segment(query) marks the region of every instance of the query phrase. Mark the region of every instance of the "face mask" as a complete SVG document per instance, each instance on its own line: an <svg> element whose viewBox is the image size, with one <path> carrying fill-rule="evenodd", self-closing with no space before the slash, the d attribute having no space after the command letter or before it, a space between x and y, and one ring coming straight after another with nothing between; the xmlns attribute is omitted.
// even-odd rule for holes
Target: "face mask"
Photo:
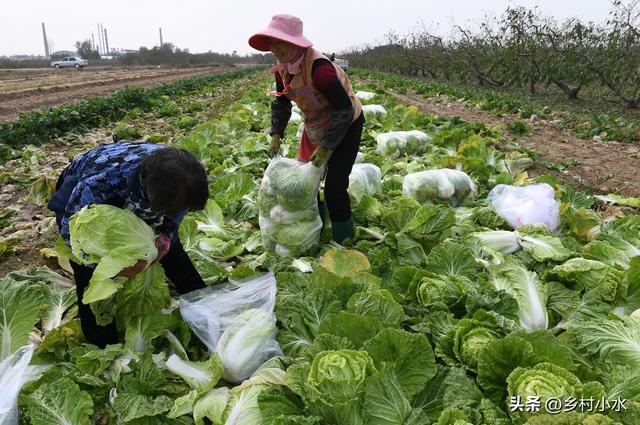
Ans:
<svg viewBox="0 0 640 425"><path fill-rule="evenodd" d="M297 48L292 48L287 58L283 62L279 61L273 68L274 71L282 72L286 70L290 74L296 74L300 72L300 68L303 60L306 49L299 48L295 47Z"/></svg>

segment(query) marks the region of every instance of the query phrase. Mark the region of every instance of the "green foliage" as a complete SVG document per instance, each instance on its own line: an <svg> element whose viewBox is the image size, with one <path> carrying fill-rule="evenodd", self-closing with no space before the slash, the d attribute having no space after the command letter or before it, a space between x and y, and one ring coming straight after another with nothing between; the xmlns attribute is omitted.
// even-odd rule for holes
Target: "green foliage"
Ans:
<svg viewBox="0 0 640 425"><path fill-rule="evenodd" d="M135 278L106 284L113 295L93 305L100 321L115 321L123 342L100 349L84 342L77 317L71 279L45 270L16 271L0 281L3 356L11 355L28 341L40 342L28 373L40 372L22 387L18 408L35 424L43 410L64 417L67 423L224 424L387 425L460 424L632 423L638 416L640 291L639 220L635 215L606 216L590 197L546 177L560 203L561 225L555 233L536 223L512 230L484 198L497 183L524 185L536 182L523 172L533 163L528 153L497 151L506 134L500 129L424 115L416 108L399 105L381 88L366 84L389 113L366 122L360 150L364 161L381 168L381 192L364 196L354 209L355 235L342 246L319 242L317 255L287 259L272 253L262 237L262 212L283 223L287 238L298 243L310 230L295 224L317 214L283 209L277 195L259 190L266 178L270 98L263 96L272 83L271 76L244 91L238 100L192 130L184 130L174 143L201 158L210 178L211 197L204 210L187 214L179 229L180 242L209 286L228 280L242 286L244 278L269 270L276 274L275 320L251 309L240 316L242 326L231 327L211 353L193 335L171 298L179 296L167 282L161 265L154 264ZM402 182L406 175L438 167L464 170L476 186L478 196L464 198L454 207L446 201L419 202L402 194ZM630 411L550 415L510 411L510 396L628 398ZM377 154L377 133L416 128L431 136L420 155L391 159ZM283 355L270 359L237 386L233 364L254 358L257 342L271 341L275 334ZM86 229L90 242L101 242L102 235L121 236L127 249L150 243L133 223L119 233L116 218ZM286 204L301 203L310 187L285 173L278 173L270 184L288 183ZM44 152L24 149L25 169L31 169ZM293 156L293 128L288 127L282 151ZM174 96L165 93L156 100L155 110L174 101ZM599 202L633 204L633 200L608 195ZM495 99L498 108L517 107L517 103ZM113 243L110 261L122 252ZM400 80L402 90L411 91L412 83ZM14 221L11 209L0 216ZM175 102L182 111L191 109L183 102ZM59 249L61 259L73 254ZM55 423L47 415L39 423ZM315 194L306 201L315 206ZM125 252L130 261L137 254ZM522 115L534 112L522 107Z"/></svg>
<svg viewBox="0 0 640 425"><path fill-rule="evenodd" d="M109 98L90 98L74 104L53 107L37 111L23 113L17 120L0 123L0 145L6 145L12 147L19 147L31 144L38 145L50 142L55 138L70 132L84 132L91 128L101 126L122 118L132 109L139 108L145 111L150 111L158 108L160 96L170 95L173 99L201 90L206 87L222 85L234 79L254 73L255 68L222 74L216 74L184 80L162 85L148 89L128 87L117 91ZM176 115L180 111L171 110L170 116Z"/></svg>
<svg viewBox="0 0 640 425"><path fill-rule="evenodd" d="M521 121L516 121L507 125L507 129L512 133L519 135L524 135L530 133L531 129L532 129L531 126Z"/></svg>

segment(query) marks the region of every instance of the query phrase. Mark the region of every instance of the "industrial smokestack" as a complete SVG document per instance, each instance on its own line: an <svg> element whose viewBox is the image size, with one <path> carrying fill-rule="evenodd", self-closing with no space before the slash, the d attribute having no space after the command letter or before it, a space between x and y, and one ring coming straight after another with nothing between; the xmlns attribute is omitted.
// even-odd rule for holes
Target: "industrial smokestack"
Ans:
<svg viewBox="0 0 640 425"><path fill-rule="evenodd" d="M108 29L104 28L104 34L106 50L106 54L108 55L110 51L108 41L107 30Z"/></svg>
<svg viewBox="0 0 640 425"><path fill-rule="evenodd" d="M98 39L98 44L97 49L99 54L103 53L102 52L102 48L101 33L100 25L98 22L97 27L98 33L97 31Z"/></svg>
<svg viewBox="0 0 640 425"><path fill-rule="evenodd" d="M101 23L100 25L100 33L102 49L102 53L103 55L107 54L106 49L106 45L104 37L104 29Z"/></svg>
<svg viewBox="0 0 640 425"><path fill-rule="evenodd" d="M49 59L50 57L50 55L48 43L44 21L42 24L42 29L44 42L45 54L46 58Z"/></svg>
<svg viewBox="0 0 640 425"><path fill-rule="evenodd" d="M160 26L159 30L160 42L160 47L164 46L163 45L163 38L162 33L162 29Z"/></svg>

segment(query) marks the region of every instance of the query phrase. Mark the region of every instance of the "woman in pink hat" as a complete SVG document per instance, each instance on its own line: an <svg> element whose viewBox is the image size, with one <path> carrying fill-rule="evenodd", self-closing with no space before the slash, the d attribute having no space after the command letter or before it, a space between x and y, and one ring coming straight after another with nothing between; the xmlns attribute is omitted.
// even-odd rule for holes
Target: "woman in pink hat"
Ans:
<svg viewBox="0 0 640 425"><path fill-rule="evenodd" d="M304 114L304 129L298 152L298 160L311 161L318 167L327 166L324 194L332 225L333 240L340 243L353 235L354 229L348 192L349 176L359 148L364 121L361 105L345 72L312 46L311 42L303 35L303 22L297 17L281 14L273 17L267 29L251 36L248 43L259 51L271 51L278 61L274 67L276 84L276 98L272 103L271 142L269 148L272 155L279 151L280 143L291 115L291 101L295 101ZM320 212L323 219L324 205L319 201Z"/></svg>

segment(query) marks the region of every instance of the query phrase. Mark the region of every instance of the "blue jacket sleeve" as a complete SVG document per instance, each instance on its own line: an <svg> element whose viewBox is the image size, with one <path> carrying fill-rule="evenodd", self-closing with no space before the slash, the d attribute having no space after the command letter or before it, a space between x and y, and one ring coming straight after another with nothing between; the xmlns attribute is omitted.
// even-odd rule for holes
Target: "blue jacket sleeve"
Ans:
<svg viewBox="0 0 640 425"><path fill-rule="evenodd" d="M184 218L187 212L181 212L174 214L165 214L163 224L157 228L157 233L163 233L167 235L171 240L172 244L179 240L179 227L181 222Z"/></svg>

